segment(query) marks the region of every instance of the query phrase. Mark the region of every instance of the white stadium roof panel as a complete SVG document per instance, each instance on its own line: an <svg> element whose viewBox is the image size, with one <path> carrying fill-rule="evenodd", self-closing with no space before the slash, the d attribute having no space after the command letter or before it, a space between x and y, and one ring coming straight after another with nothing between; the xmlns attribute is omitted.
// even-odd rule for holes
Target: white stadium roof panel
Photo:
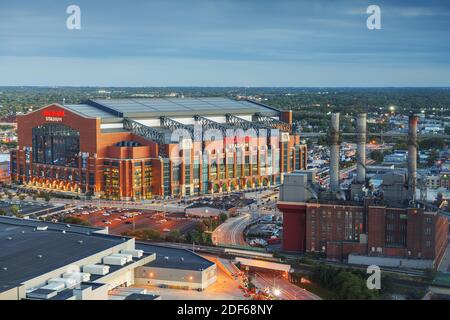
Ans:
<svg viewBox="0 0 450 320"><path fill-rule="evenodd" d="M85 104L77 105L68 105L67 107L75 111L88 117L100 117L102 121L111 122L124 117L135 119L158 118L162 116L175 117L191 117L195 115L210 116L223 116L228 113L239 115L251 115L258 112L270 116L275 117L279 117L279 111L273 108L249 101L239 100L217 97L206 97L204 98L153 98L131 99L107 99L89 100Z"/></svg>

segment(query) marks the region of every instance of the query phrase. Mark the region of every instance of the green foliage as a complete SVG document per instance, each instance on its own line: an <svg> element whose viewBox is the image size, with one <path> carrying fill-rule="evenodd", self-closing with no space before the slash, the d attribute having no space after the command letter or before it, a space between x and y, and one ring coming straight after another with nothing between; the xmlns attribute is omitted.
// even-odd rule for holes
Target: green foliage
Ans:
<svg viewBox="0 0 450 320"><path fill-rule="evenodd" d="M443 139L437 138L428 138L419 141L419 147L421 150L442 149L443 149L445 145L445 141Z"/></svg>
<svg viewBox="0 0 450 320"><path fill-rule="evenodd" d="M6 215L6 211L4 209L0 209L0 216L5 216Z"/></svg>
<svg viewBox="0 0 450 320"><path fill-rule="evenodd" d="M13 214L13 215L18 216L20 210L19 206L15 205L12 205L10 208L10 209Z"/></svg>
<svg viewBox="0 0 450 320"><path fill-rule="evenodd" d="M220 223L224 223L228 218L228 215L225 213L221 213L219 216L219 221Z"/></svg>
<svg viewBox="0 0 450 320"><path fill-rule="evenodd" d="M428 268L424 270L424 275L426 279L430 281L434 279L436 277L437 273L436 269Z"/></svg>
<svg viewBox="0 0 450 320"><path fill-rule="evenodd" d="M165 237L165 240L169 242L179 242L181 240L181 236L182 236L180 231L176 229L174 230L169 231Z"/></svg>
<svg viewBox="0 0 450 320"><path fill-rule="evenodd" d="M89 222L77 217L64 217L62 221L62 222L70 224L81 225L86 226L90 226L90 224Z"/></svg>
<svg viewBox="0 0 450 320"><path fill-rule="evenodd" d="M379 163L383 162L384 158L384 153L382 151L378 150L373 150L370 155L371 159L372 159L378 163Z"/></svg>
<svg viewBox="0 0 450 320"><path fill-rule="evenodd" d="M156 241L161 240L162 236L161 237L161 233L156 230L150 229L146 229L142 230L137 230L133 232L131 231L123 234L126 235L136 237L136 238L144 240Z"/></svg>
<svg viewBox="0 0 450 320"><path fill-rule="evenodd" d="M401 141L397 142L394 146L394 150L407 150L408 148L407 142L403 141Z"/></svg>
<svg viewBox="0 0 450 320"><path fill-rule="evenodd" d="M375 290L369 290L366 285L366 280L359 271L348 271L323 264L319 264L313 268L311 276L312 281L321 286L327 289L332 289L334 293L334 298L341 300L365 300L376 299L379 293Z"/></svg>
<svg viewBox="0 0 450 320"><path fill-rule="evenodd" d="M439 157L439 152L437 150L433 149L430 153L427 161L427 165L429 166L433 166L438 159Z"/></svg>

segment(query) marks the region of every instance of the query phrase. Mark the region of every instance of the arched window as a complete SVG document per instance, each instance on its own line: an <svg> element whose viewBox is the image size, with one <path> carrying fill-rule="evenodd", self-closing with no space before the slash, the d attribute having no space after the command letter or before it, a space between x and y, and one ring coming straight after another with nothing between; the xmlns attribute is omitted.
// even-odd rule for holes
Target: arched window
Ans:
<svg viewBox="0 0 450 320"><path fill-rule="evenodd" d="M66 125L60 124L45 124L32 129L33 151L33 162L47 164L70 167L78 167L78 155L80 151L79 132Z"/></svg>

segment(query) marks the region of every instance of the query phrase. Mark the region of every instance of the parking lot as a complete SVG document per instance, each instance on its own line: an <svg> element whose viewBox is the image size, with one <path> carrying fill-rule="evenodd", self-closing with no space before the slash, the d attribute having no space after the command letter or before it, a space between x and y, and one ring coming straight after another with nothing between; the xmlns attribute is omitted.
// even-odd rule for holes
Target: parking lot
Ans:
<svg viewBox="0 0 450 320"><path fill-rule="evenodd" d="M150 229L163 233L167 233L173 230L178 230L183 234L188 232L196 227L199 221L184 218L182 215L174 213L174 214L148 210L125 209L111 208L98 208L82 207L68 212L65 216L70 216L79 218L93 226L104 227L108 227L110 233L119 235L129 231L137 230Z"/></svg>
<svg viewBox="0 0 450 320"><path fill-rule="evenodd" d="M55 206L51 204L30 202L15 200L2 200L0 203L0 209L4 211L7 214L12 214L11 209L13 205L18 207L19 211L17 212L21 215L26 216L31 216L33 215L37 217L48 214L50 212L58 210L58 206ZM64 207L59 207L60 210Z"/></svg>

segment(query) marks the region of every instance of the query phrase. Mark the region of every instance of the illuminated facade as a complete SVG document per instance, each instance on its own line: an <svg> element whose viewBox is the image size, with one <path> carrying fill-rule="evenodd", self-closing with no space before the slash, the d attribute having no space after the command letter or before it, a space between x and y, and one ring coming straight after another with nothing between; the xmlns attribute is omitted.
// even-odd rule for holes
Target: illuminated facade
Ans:
<svg viewBox="0 0 450 320"><path fill-rule="evenodd" d="M54 104L22 116L17 116L19 146L11 155L12 180L29 186L81 193L90 193L114 200L133 200L150 199L154 197L175 197L236 191L280 184L284 173L306 168L306 146L301 143L296 125L292 123L292 111L283 112L255 102L222 98L177 98L173 99L140 99L94 100L78 105L64 105Z"/></svg>

